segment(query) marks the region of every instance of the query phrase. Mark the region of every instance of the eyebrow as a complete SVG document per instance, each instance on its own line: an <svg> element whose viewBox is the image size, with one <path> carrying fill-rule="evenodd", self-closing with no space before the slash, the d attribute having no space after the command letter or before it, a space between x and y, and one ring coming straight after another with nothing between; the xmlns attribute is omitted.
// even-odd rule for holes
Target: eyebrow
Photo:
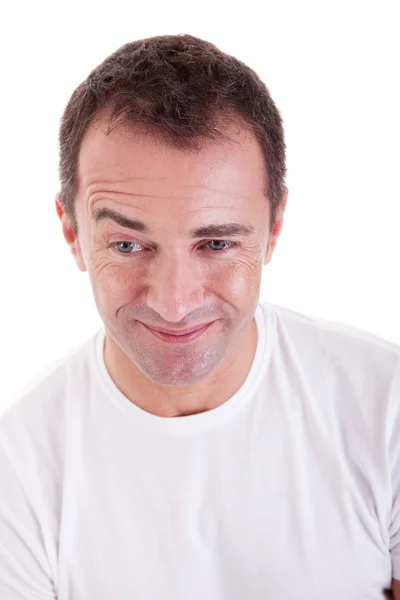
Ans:
<svg viewBox="0 0 400 600"><path fill-rule="evenodd" d="M255 229L253 226L233 222L224 224L213 224L201 226L190 230L188 235L192 238L209 237L213 237L217 238L227 236L249 236L255 233ZM93 211L92 216L97 223L103 220L113 220L121 226L127 228L138 231L145 234L151 234L152 230L142 221L135 219L131 219L120 213L112 209L104 207Z"/></svg>

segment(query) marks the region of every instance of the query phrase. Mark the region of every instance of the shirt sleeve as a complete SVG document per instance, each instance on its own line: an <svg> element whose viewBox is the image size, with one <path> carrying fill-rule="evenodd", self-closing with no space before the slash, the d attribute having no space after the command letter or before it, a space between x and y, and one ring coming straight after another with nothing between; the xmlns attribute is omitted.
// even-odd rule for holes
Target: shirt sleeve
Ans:
<svg viewBox="0 0 400 600"><path fill-rule="evenodd" d="M6 600L56 600L56 596L51 578L50 569L45 550L40 526L23 485L0 439L0 598Z"/></svg>
<svg viewBox="0 0 400 600"><path fill-rule="evenodd" d="M392 577L400 581L400 369L399 360L391 389L390 399L389 438L388 451L389 463L390 467L392 496L391 511L389 528L390 542L390 549L392 565Z"/></svg>

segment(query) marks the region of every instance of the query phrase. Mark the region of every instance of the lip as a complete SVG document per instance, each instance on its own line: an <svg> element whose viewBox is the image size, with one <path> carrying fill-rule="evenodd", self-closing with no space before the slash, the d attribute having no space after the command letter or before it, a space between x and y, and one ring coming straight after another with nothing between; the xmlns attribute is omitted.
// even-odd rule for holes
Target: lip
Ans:
<svg viewBox="0 0 400 600"><path fill-rule="evenodd" d="M151 332L153 336L165 342L172 344L182 344L190 342L196 340L206 331L210 328L215 321L213 321L197 329L189 331L189 333L183 334L177 335L179 334L163 333L158 330L153 329L143 323L142 324Z"/></svg>
<svg viewBox="0 0 400 600"><path fill-rule="evenodd" d="M209 322L209 323L202 324L197 326L196 327L184 330L171 330L159 328L152 327L148 325L144 325L148 328L154 331L165 334L170 335L178 336L183 335L187 335L199 330L212 323L213 322Z"/></svg>

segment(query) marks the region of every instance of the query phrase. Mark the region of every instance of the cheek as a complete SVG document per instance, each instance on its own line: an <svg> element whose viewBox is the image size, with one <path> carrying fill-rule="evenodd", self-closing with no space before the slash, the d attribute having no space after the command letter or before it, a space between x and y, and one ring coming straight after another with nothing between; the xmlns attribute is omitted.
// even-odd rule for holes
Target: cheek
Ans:
<svg viewBox="0 0 400 600"><path fill-rule="evenodd" d="M221 291L229 294L230 299L239 303L247 302L250 296L254 295L259 288L261 276L261 268L259 263L248 261L243 261L238 263L232 264L231 268L226 268L220 273L216 279L216 285Z"/></svg>
<svg viewBox="0 0 400 600"><path fill-rule="evenodd" d="M124 265L106 264L97 263L93 268L91 275L91 281L93 290L99 310L103 312L112 312L124 305L131 303L137 293L141 288L141 280L136 270L128 268Z"/></svg>
<svg viewBox="0 0 400 600"><path fill-rule="evenodd" d="M243 271L234 273L227 282L231 298L236 300L236 301L240 302L248 298L250 292L254 290L255 287L253 278L250 278L248 272Z"/></svg>

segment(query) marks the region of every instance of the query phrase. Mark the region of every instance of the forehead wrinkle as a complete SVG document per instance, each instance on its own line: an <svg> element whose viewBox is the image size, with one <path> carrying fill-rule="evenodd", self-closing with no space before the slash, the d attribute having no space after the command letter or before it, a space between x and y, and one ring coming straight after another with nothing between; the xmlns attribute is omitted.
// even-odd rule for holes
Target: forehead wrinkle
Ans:
<svg viewBox="0 0 400 600"><path fill-rule="evenodd" d="M157 194L149 194L147 189L142 191L145 193L140 193L136 190L132 191L125 191L111 188L138 183L141 188L145 188L149 185L153 185L157 188L173 181L173 185L169 186L174 191L177 187L174 174L161 175L153 174L150 176L120 173L126 169L118 169L118 165L113 166L108 163L98 165L92 163L87 166L86 173L82 173L80 159L78 172L79 176L79 181L82 185L87 195L97 192L95 188L99 185L101 186L105 184L111 191L126 195L149 197L157 197ZM224 177L223 185L228 183L228 186L216 188L205 183L179 182L179 188L186 191L183 196L169 196L179 199L184 199L187 195L186 190L193 191L202 190L223 196L234 197L241 197L237 195L237 185L233 188L229 185L229 179ZM110 172L106 175L107 179L104 179L103 167L113 167ZM203 173L200 179L210 176L210 169L207 169L207 173ZM211 171L215 172L220 170L214 165ZM164 190L158 197L165 197Z"/></svg>
<svg viewBox="0 0 400 600"><path fill-rule="evenodd" d="M112 202L118 203L118 200L112 197L133 198L144 198L162 201L186 201L188 205L188 213L192 210L205 211L203 210L214 208L218 210L225 209L241 211L240 207L225 203L227 198L234 200L250 201L250 195L246 198L239 195L235 195L228 191L223 191L205 186L179 186L180 188L185 187L199 188L219 194L225 197L219 202L215 203L215 197L208 199L207 194L201 195L190 194L180 195L174 195L163 193L157 194L155 189L153 193L147 193L143 190L139 191L129 191L118 189L111 187L96 189L97 184L92 183L86 190L86 202L90 210L98 202L102 200L108 200ZM131 206L129 202L124 201L123 204L128 208L138 208L136 205ZM197 201L205 204L200 208L196 205Z"/></svg>

